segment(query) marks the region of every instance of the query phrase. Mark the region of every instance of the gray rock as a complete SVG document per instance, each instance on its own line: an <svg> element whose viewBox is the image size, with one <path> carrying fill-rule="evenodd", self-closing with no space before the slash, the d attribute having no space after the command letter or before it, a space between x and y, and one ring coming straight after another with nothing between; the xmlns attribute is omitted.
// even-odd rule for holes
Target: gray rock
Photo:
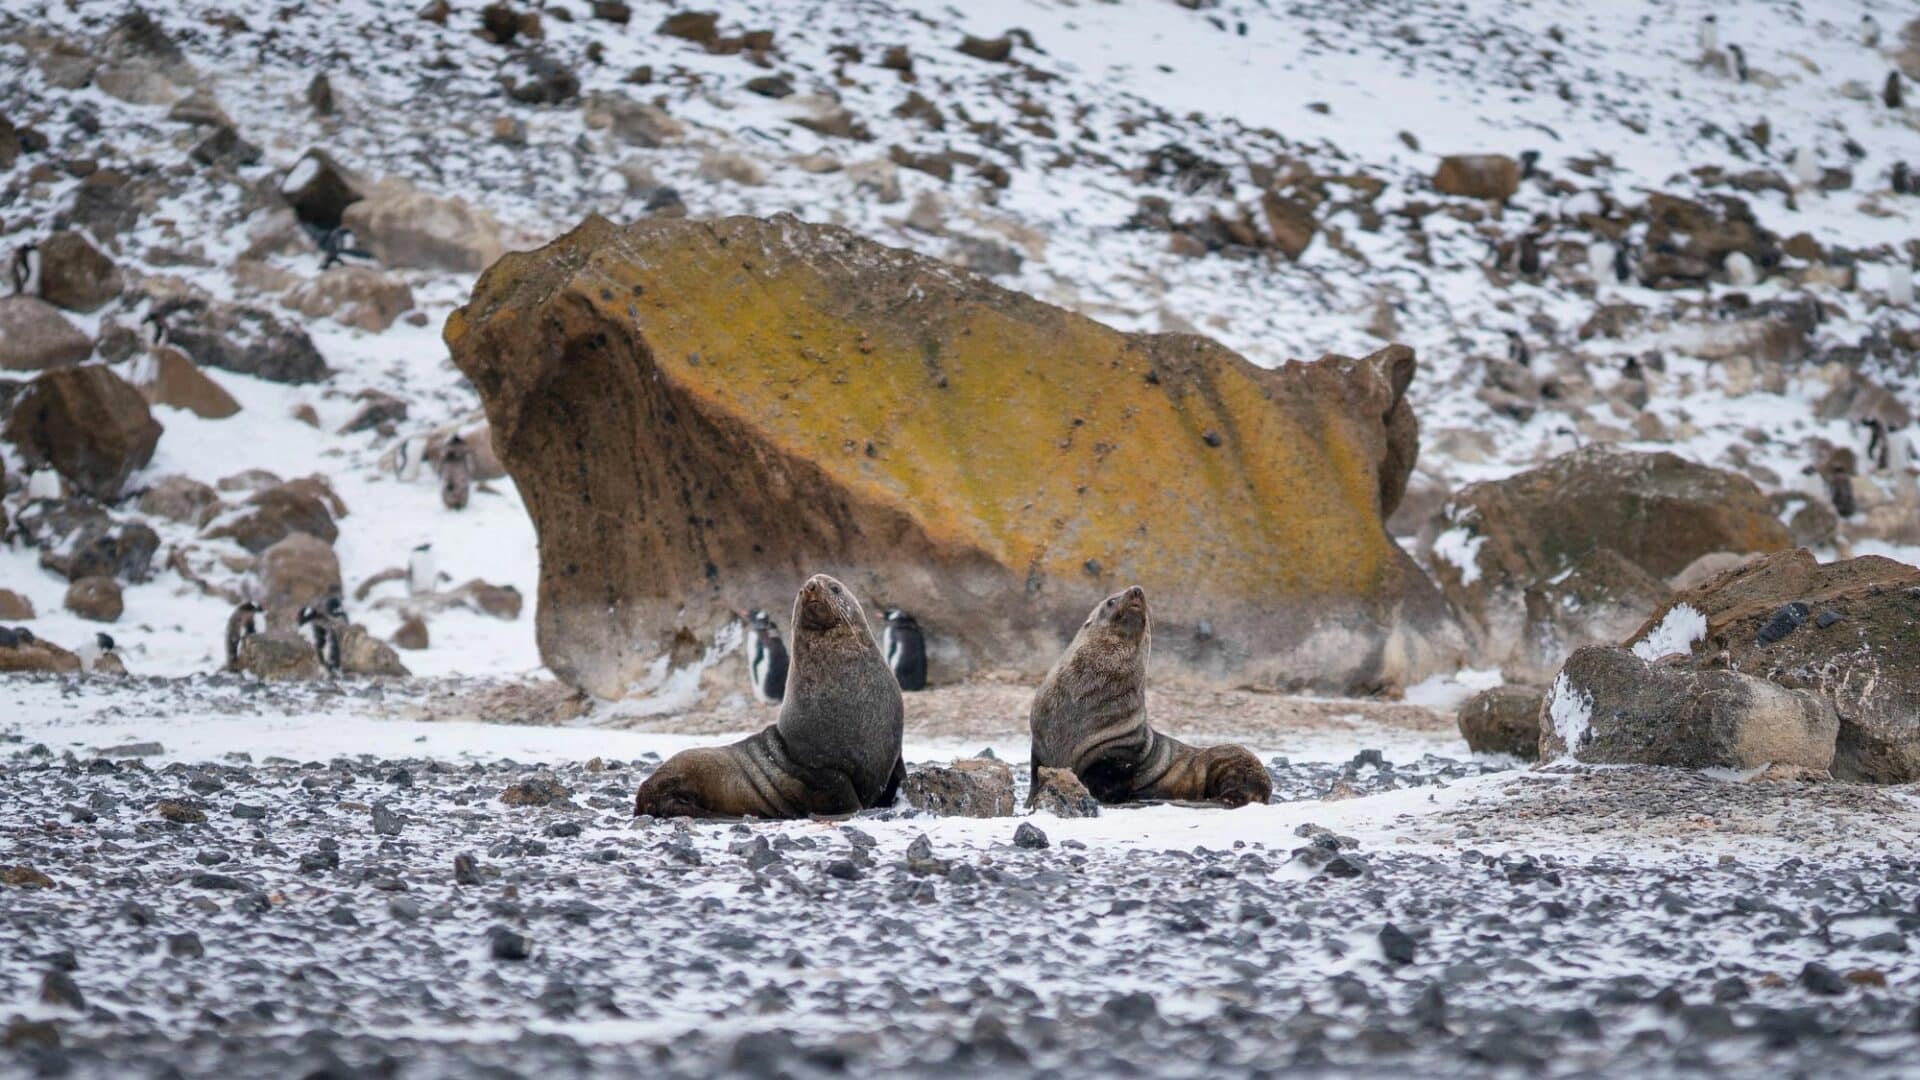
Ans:
<svg viewBox="0 0 1920 1080"><path fill-rule="evenodd" d="M1505 753L1527 760L1537 759L1539 751L1539 713L1545 694L1541 689L1506 684L1483 691L1468 699L1459 709L1458 726L1470 749L1477 753Z"/></svg>
<svg viewBox="0 0 1920 1080"><path fill-rule="evenodd" d="M914 808L943 816L992 817L1010 816L1014 812L1015 798L1011 769L1003 762L982 757L955 760L951 766L925 765L911 767L899 793Z"/></svg>

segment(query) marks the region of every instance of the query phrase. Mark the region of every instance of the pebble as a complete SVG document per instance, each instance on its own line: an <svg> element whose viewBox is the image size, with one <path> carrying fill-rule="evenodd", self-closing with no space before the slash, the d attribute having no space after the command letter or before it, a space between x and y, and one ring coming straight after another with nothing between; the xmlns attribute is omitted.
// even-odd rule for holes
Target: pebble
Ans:
<svg viewBox="0 0 1920 1080"><path fill-rule="evenodd" d="M1033 850L1044 849L1050 847L1050 842L1046 834L1040 829L1029 822L1022 822L1016 827L1013 837L1013 845L1019 848Z"/></svg>

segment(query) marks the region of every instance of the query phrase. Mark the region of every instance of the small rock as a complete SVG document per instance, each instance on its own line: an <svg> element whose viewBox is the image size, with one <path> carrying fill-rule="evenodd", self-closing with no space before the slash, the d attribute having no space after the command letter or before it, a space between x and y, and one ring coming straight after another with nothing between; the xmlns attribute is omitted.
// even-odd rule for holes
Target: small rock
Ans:
<svg viewBox="0 0 1920 1080"><path fill-rule="evenodd" d="M9 865L0 868L0 884L11 888L32 889L44 889L56 887L54 881L45 874L30 866L24 865Z"/></svg>
<svg viewBox="0 0 1920 1080"><path fill-rule="evenodd" d="M967 35L956 48L961 53L979 59L991 62L1004 62L1010 59L1014 42L1009 34L990 39Z"/></svg>
<svg viewBox="0 0 1920 1080"><path fill-rule="evenodd" d="M163 818L174 823L191 824L205 823L206 819L205 813L192 805L176 801L164 800L156 804L155 810Z"/></svg>
<svg viewBox="0 0 1920 1080"><path fill-rule="evenodd" d="M1040 767L1035 772L1035 778L1026 803L1029 812L1049 812L1063 818L1083 818L1099 816L1099 803L1070 769Z"/></svg>
<svg viewBox="0 0 1920 1080"><path fill-rule="evenodd" d="M177 958L194 959L203 957L205 952L202 941L195 932L185 931L167 935L167 947L169 955Z"/></svg>
<svg viewBox="0 0 1920 1080"><path fill-rule="evenodd" d="M1761 627L1756 636L1757 644L1768 645L1783 640L1806 621L1810 613L1809 607L1805 603L1794 601L1782 607Z"/></svg>
<svg viewBox="0 0 1920 1080"><path fill-rule="evenodd" d="M92 576L79 579L71 584L65 596L64 605L71 612L91 621L110 623L117 621L125 610L120 587L111 577Z"/></svg>
<svg viewBox="0 0 1920 1080"><path fill-rule="evenodd" d="M550 776L542 775L508 786L499 797L502 803L512 806L544 806L570 798L573 792Z"/></svg>
<svg viewBox="0 0 1920 1080"><path fill-rule="evenodd" d="M454 863L454 875L456 883L463 886L477 886L482 883L477 860L473 855L463 853L455 856Z"/></svg>
<svg viewBox="0 0 1920 1080"><path fill-rule="evenodd" d="M1022 822L1015 830L1013 842L1016 847L1032 850L1044 849L1051 846L1050 841L1044 832L1030 823Z"/></svg>
<svg viewBox="0 0 1920 1080"><path fill-rule="evenodd" d="M1845 994L1851 986L1846 979L1833 969L1816 961L1808 961L1796 980L1800 986L1812 993L1825 996L1833 996Z"/></svg>
<svg viewBox="0 0 1920 1080"><path fill-rule="evenodd" d="M490 930L488 936L490 953L496 959L514 961L526 960L530 955L532 944L530 939L506 927L496 926Z"/></svg>
<svg viewBox="0 0 1920 1080"><path fill-rule="evenodd" d="M1413 937L1401 930L1394 923L1386 923L1379 933L1378 939L1386 959L1392 963L1402 965L1413 963L1416 955L1417 945Z"/></svg>
<svg viewBox="0 0 1920 1080"><path fill-rule="evenodd" d="M372 828L377 835L393 836L401 834L403 823L401 817L392 811L384 801L373 805L370 811Z"/></svg>
<svg viewBox="0 0 1920 1080"><path fill-rule="evenodd" d="M85 998L74 979L67 972L56 970L45 973L41 984L39 999L44 1004L72 1009L76 1011L84 1011L86 1007Z"/></svg>

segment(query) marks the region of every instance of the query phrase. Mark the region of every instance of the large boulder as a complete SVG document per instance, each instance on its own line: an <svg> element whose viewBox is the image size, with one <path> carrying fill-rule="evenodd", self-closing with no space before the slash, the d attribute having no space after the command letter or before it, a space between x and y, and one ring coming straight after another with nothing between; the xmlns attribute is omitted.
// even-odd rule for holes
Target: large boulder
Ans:
<svg viewBox="0 0 1920 1080"><path fill-rule="evenodd" d="M248 636L241 641L237 657L237 665L240 671L254 675L266 681L302 681L323 679L327 673L310 638L294 632L272 631Z"/></svg>
<svg viewBox="0 0 1920 1080"><path fill-rule="evenodd" d="M1540 689L1516 685L1503 685L1479 692L1462 704L1456 722L1470 750L1479 753L1504 753L1530 760L1537 757L1540 737L1539 716L1544 695Z"/></svg>
<svg viewBox="0 0 1920 1080"><path fill-rule="evenodd" d="M359 266L336 266L292 289L282 300L283 305L311 318L328 317L339 323L374 333L385 332L400 315L414 307L414 297L406 283L369 267Z"/></svg>
<svg viewBox="0 0 1920 1080"><path fill-rule="evenodd" d="M50 370L36 377L16 398L5 428L5 438L17 446L30 467L51 466L77 490L108 502L118 497L130 477L149 462L163 430L136 389L104 366L85 366Z"/></svg>
<svg viewBox="0 0 1920 1080"><path fill-rule="evenodd" d="M124 612L124 603L120 587L110 576L89 576L72 581L63 602L66 609L86 620L110 623L117 621Z"/></svg>
<svg viewBox="0 0 1920 1080"><path fill-rule="evenodd" d="M291 626L300 608L343 588L338 557L327 542L306 533L293 533L262 552L256 563L257 595L272 624Z"/></svg>
<svg viewBox="0 0 1920 1080"><path fill-rule="evenodd" d="M1824 772L1832 765L1839 722L1831 702L1816 692L1788 689L1765 679L1726 669L1694 670L1682 665L1649 661L1620 646L1590 646L1576 651L1556 678L1541 709L1539 756L1548 761L1568 757L1584 763L1660 765L1673 767L1750 769L1776 763Z"/></svg>
<svg viewBox="0 0 1920 1080"><path fill-rule="evenodd" d="M1638 266L1638 277L1647 286L1678 287L1709 281L1731 253L1741 253L1761 269L1778 265L1781 255L1778 237L1759 224L1747 202L1734 196L1714 195L1697 202L1663 193L1650 194L1642 213L1649 225Z"/></svg>
<svg viewBox="0 0 1920 1080"><path fill-rule="evenodd" d="M1433 187L1442 194L1500 201L1505 201L1516 192L1520 180L1521 168L1513 157L1496 154L1451 155L1442 159L1432 179Z"/></svg>
<svg viewBox="0 0 1920 1080"><path fill-rule="evenodd" d="M357 174L343 166L324 150L314 148L309 150L283 174L279 187L281 196L302 222L315 229L328 230L341 226L346 209L364 197L365 183Z"/></svg>
<svg viewBox="0 0 1920 1080"><path fill-rule="evenodd" d="M93 312L119 296L123 287L122 275L112 260L98 250L80 232L60 229L40 243L41 265L41 297L59 307L82 313Z"/></svg>
<svg viewBox="0 0 1920 1080"><path fill-rule="evenodd" d="M910 767L899 793L913 808L942 816L956 816L981 818L1011 816L1015 807L1015 793L1011 769L1005 762L992 758L967 758L955 760L949 765L926 764Z"/></svg>
<svg viewBox="0 0 1920 1080"><path fill-rule="evenodd" d="M184 352L194 363L278 382L297 384L316 382L328 376L327 366L306 332L264 310L250 306L182 297L158 305L156 311L164 318L172 344Z"/></svg>
<svg viewBox="0 0 1920 1080"><path fill-rule="evenodd" d="M82 669L82 662L77 655L53 643L37 638L30 641L19 641L11 645L0 645L0 674L29 673L78 674Z"/></svg>
<svg viewBox="0 0 1920 1080"><path fill-rule="evenodd" d="M1596 447L1571 453L1503 479L1463 487L1431 523L1434 576L1464 622L1480 663L1499 664L1511 680L1545 684L1568 654L1584 644L1616 644L1668 596L1663 582L1703 555L1716 552L1769 552L1789 547L1790 539L1765 495L1745 477L1689 462L1671 453L1622 452Z"/></svg>
<svg viewBox="0 0 1920 1080"><path fill-rule="evenodd" d="M499 221L455 196L442 197L420 192L401 182L388 180L377 186L362 200L345 209L344 220L361 244L385 266L477 273L493 263L505 251Z"/></svg>
<svg viewBox="0 0 1920 1080"><path fill-rule="evenodd" d="M619 696L683 635L705 639L743 608L784 608L797 582L816 570L841 575L870 605L940 613L934 655L948 672L987 666L1042 672L1078 625L1091 598L1136 581L1165 599L1156 610L1158 670L1239 684L1350 689L1413 681L1458 659L1459 634L1433 586L1383 529L1413 464L1418 434L1404 394L1416 366L1408 348L1261 370L1207 338L1122 333L923 257L783 216L702 221L648 220L622 228L595 217L542 250L502 257L445 327L453 358L481 393L501 459L528 502L540 543L539 639L546 664L567 682L603 696Z"/></svg>
<svg viewBox="0 0 1920 1080"><path fill-rule="evenodd" d="M201 370L180 349L162 346L152 350L137 363L132 373L134 384L150 404L183 409L205 419L225 419L237 414L241 407L231 394Z"/></svg>
<svg viewBox="0 0 1920 1080"><path fill-rule="evenodd" d="M92 340L51 304L37 297L22 295L0 296L0 369L15 371L34 371L73 365L85 360L92 354Z"/></svg>
<svg viewBox="0 0 1920 1080"><path fill-rule="evenodd" d="M1726 669L1767 680L1789 690L1816 693L1832 704L1840 724L1832 770L1839 778L1886 783L1920 782L1920 569L1874 555L1822 565L1805 549L1773 554L1733 569L1680 596L1645 622L1629 641L1638 653L1697 671Z"/></svg>
<svg viewBox="0 0 1920 1080"><path fill-rule="evenodd" d="M393 647L373 636L362 626L355 624L343 627L340 635L341 649L341 671L346 674L393 677L406 677L411 674L401 661Z"/></svg>
<svg viewBox="0 0 1920 1080"><path fill-rule="evenodd" d="M205 537L232 539L248 551L257 554L265 551L290 535L298 533L313 536L330 546L338 537L338 530L327 505L315 495L287 484L256 492L240 505L215 518L203 531Z"/></svg>

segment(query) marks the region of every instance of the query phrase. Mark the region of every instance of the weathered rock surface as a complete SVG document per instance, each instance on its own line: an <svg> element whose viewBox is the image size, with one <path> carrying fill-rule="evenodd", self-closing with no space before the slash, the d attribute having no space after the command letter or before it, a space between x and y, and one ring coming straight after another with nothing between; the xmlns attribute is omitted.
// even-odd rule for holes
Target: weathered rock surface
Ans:
<svg viewBox="0 0 1920 1080"><path fill-rule="evenodd" d="M1014 784L1010 767L1004 762L991 758L963 758L946 765L911 765L899 793L913 808L944 816L983 817L1011 816L1015 806Z"/></svg>
<svg viewBox="0 0 1920 1080"><path fill-rule="evenodd" d="M329 373L323 359L306 332L264 310L239 304L184 298L156 305L156 311L165 319L172 344L184 352L194 363L278 382L298 384L319 381Z"/></svg>
<svg viewBox="0 0 1920 1080"><path fill-rule="evenodd" d="M203 534L209 538L231 538L251 553L263 552L292 534L301 533L314 536L330 546L338 537L338 530L326 504L313 495L285 484L257 492L240 505L209 524Z"/></svg>
<svg viewBox="0 0 1920 1080"><path fill-rule="evenodd" d="M325 677L326 672L310 640L296 633L284 632L268 632L249 636L241 642L237 657L239 670L269 681L313 680Z"/></svg>
<svg viewBox="0 0 1920 1080"><path fill-rule="evenodd" d="M0 622L31 621L36 617L32 602L26 597L10 589L0 589Z"/></svg>
<svg viewBox="0 0 1920 1080"><path fill-rule="evenodd" d="M1026 804L1031 812L1048 812L1063 818L1099 817L1099 803L1071 769L1046 767L1035 768Z"/></svg>
<svg viewBox="0 0 1920 1080"><path fill-rule="evenodd" d="M73 581L65 595L64 607L81 617L94 621L111 623L117 621L124 611L124 603L120 588L110 576L89 576Z"/></svg>
<svg viewBox="0 0 1920 1080"><path fill-rule="evenodd" d="M15 521L22 539L39 550L39 565L69 581L91 576L109 576L136 583L147 580L159 540L153 529L141 522L116 522L101 506L82 496L63 500L38 500L26 506Z"/></svg>
<svg viewBox="0 0 1920 1080"><path fill-rule="evenodd" d="M82 664L78 656L50 642L37 638L30 642L22 642L9 646L0 646L0 673L39 673L76 674L81 671Z"/></svg>
<svg viewBox="0 0 1920 1080"><path fill-rule="evenodd" d="M375 333L388 329L398 317L414 307L414 297L407 284L370 267L358 266L336 266L294 288L282 301L285 306L313 318L328 317L339 323Z"/></svg>
<svg viewBox="0 0 1920 1080"><path fill-rule="evenodd" d="M1512 196L1518 188L1521 168L1513 158L1497 154L1448 156L1442 160L1433 177L1434 188L1442 194L1503 201Z"/></svg>
<svg viewBox="0 0 1920 1080"><path fill-rule="evenodd" d="M338 557L328 543L308 534L296 532L287 536L260 554L256 568L259 601L275 624L291 626L298 609L342 587Z"/></svg>
<svg viewBox="0 0 1920 1080"><path fill-rule="evenodd" d="M55 306L37 297L21 295L0 297L0 369L15 371L34 371L77 364L90 356L93 346L88 336L65 318Z"/></svg>
<svg viewBox="0 0 1920 1080"><path fill-rule="evenodd" d="M1832 772L1843 779L1890 783L1920 782L1920 569L1875 555L1821 565L1810 552L1799 548L1758 559L1675 598L1671 605L1655 613L1630 640L1642 653L1682 653L1670 662L1701 673L1722 667L1799 692L1813 692L1831 703L1840 721ZM1775 620L1791 604L1806 605L1803 617Z"/></svg>
<svg viewBox="0 0 1920 1080"><path fill-rule="evenodd" d="M323 149L310 149L281 179L280 194L302 222L318 229L331 229L342 225L344 210L364 197L365 181L337 161Z"/></svg>
<svg viewBox="0 0 1920 1080"><path fill-rule="evenodd" d="M1615 644L1667 596L1663 582L1703 555L1716 552L1768 552L1788 547L1790 539L1765 496L1745 477L1685 461L1670 453L1619 452L1597 447L1571 453L1501 480L1474 484L1460 490L1432 524L1434 576L1464 622L1481 662L1498 664L1516 681L1546 682L1572 650L1585 644Z"/></svg>
<svg viewBox="0 0 1920 1080"><path fill-rule="evenodd" d="M17 446L31 467L51 466L77 490L108 502L118 497L131 475L149 462L164 428L152 417L139 392L104 366L87 366L48 370L34 379L15 401L5 428L5 438Z"/></svg>
<svg viewBox="0 0 1920 1080"><path fill-rule="evenodd" d="M234 397L200 369L181 350L161 345L138 362L133 372L134 384L149 403L183 409L205 419L224 419L237 414L241 407Z"/></svg>
<svg viewBox="0 0 1920 1080"><path fill-rule="evenodd" d="M622 229L596 217L541 251L503 257L445 329L455 360L483 395L499 455L527 499L542 545L539 636L545 661L566 681L606 697L620 694L683 634L707 636L739 607L776 607L810 571L833 572L881 603L942 613L942 667L1005 666L1039 673L1083 615L1088 596L1134 581L1171 598L1157 620L1156 659L1175 672L1241 683L1350 689L1412 680L1456 659L1460 637L1431 584L1384 532L1418 450L1415 422L1403 395L1416 366L1409 349L1260 370L1210 340L1182 335L1126 335L914 255L786 217L698 222L649 220Z"/></svg>
<svg viewBox="0 0 1920 1080"><path fill-rule="evenodd" d="M100 251L80 232L61 230L50 234L40 245L41 267L40 295L55 306L82 313L93 312L117 297L123 288L123 278L114 262Z"/></svg>
<svg viewBox="0 0 1920 1080"><path fill-rule="evenodd" d="M1824 772L1833 764L1839 721L1831 702L1817 692L1788 689L1765 679L1726 669L1692 670L1677 664L1650 662L1619 646L1588 646L1575 652L1551 686L1541 712L1539 756L1548 761L1568 756L1585 763L1662 765L1676 767L1749 769L1775 763Z"/></svg>
<svg viewBox="0 0 1920 1080"><path fill-rule="evenodd" d="M399 181L384 181L344 211L343 220L365 248L384 266L469 272L484 270L505 251L500 223L485 211L474 208L458 197L443 197L420 192Z"/></svg>
<svg viewBox="0 0 1920 1080"><path fill-rule="evenodd" d="M1515 685L1503 685L1477 693L1461 705L1458 715L1459 728L1470 749L1479 753L1505 753L1529 760L1537 758L1539 751L1540 729L1539 717L1544 695L1538 688Z"/></svg>
<svg viewBox="0 0 1920 1080"><path fill-rule="evenodd" d="M394 648L370 634L363 626L354 623L341 630L341 671L346 674L393 677L405 677L411 674L399 658Z"/></svg>
<svg viewBox="0 0 1920 1080"><path fill-rule="evenodd" d="M221 501L217 492L210 486L182 475L172 475L161 479L141 495L138 506L142 513L197 527L203 524L218 511Z"/></svg>

